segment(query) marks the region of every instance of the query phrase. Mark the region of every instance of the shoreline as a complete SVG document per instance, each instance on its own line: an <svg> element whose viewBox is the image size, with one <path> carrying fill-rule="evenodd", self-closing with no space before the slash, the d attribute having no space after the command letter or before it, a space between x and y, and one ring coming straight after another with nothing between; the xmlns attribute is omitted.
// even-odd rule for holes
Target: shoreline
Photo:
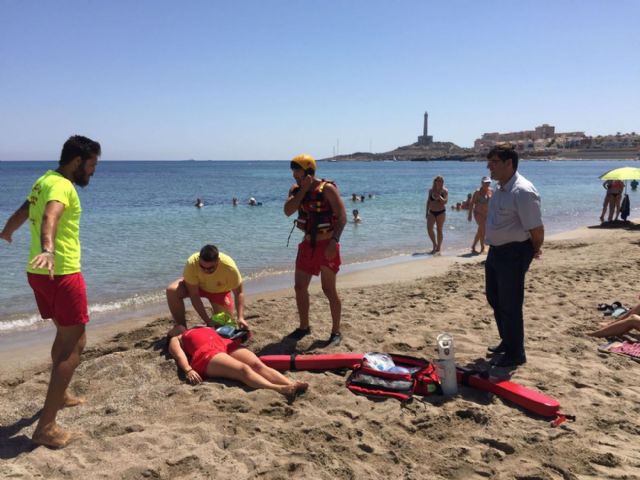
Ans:
<svg viewBox="0 0 640 480"><path fill-rule="evenodd" d="M459 250L453 253L435 257L425 254L390 257L377 260L356 263L343 266L338 277L338 290L368 287L415 280L419 278L429 278L444 274L455 266L484 261L487 254L471 255L465 250ZM48 353L53 340L55 330L50 322L43 320L41 326L28 330L11 331L0 335L0 378L12 371L18 374L17 369L30 370L37 368L48 362ZM87 348L93 347L107 340L114 335L128 332L141 327L159 319L165 319L170 323L170 315L163 298L162 300L136 309L119 312L117 318L110 320L103 315L93 317L87 327ZM286 272L272 276L262 277L251 283L247 282L245 303L247 311L251 315L251 303L262 300L289 297L293 297L293 272ZM589 226L551 234L544 242L578 239L588 233ZM317 294L321 292L319 277L313 277L310 287L310 294ZM192 310L190 304L186 301L188 315Z"/></svg>
<svg viewBox="0 0 640 480"><path fill-rule="evenodd" d="M467 256L460 252L455 254L424 258L420 256L390 257L384 259L347 265L342 268L338 278L338 289L348 289L435 276L443 274L454 264L482 261L487 255ZM30 370L48 362L47 356L53 340L55 331L50 321L42 321L42 325L34 329L8 332L0 336L0 377L19 368ZM92 318L87 327L87 349L95 346L109 339L113 335L130 331L162 318L166 318L170 323L170 314L164 300L132 311L121 312L117 319L110 321L101 316L97 319ZM275 287L273 284L273 277L264 277L245 289L245 303L247 312L251 314L251 303L260 300L293 296L293 271L275 275ZM321 290L319 278L313 277L309 290L311 294L318 294ZM192 312L191 304L186 301L187 313Z"/></svg>
<svg viewBox="0 0 640 480"><path fill-rule="evenodd" d="M119 322L140 316L148 316L158 314L165 308L164 288L139 290L132 295L120 298L100 298L89 304L91 323L95 325L101 325L106 322ZM377 251L379 257L370 255L345 259L351 263L342 263L340 279L343 274L389 265L409 263L421 259L433 259L425 250L428 239L425 234L424 244L408 247L401 247L400 251L388 246L387 251ZM4 348L9 338L14 339L22 335L27 337L35 335L42 330L48 328L49 321L41 319L29 290L28 295L29 307L4 319L0 333L0 351ZM270 271L271 266L257 272L252 272L244 277L245 293L253 295L267 293L289 288L293 285L293 269ZM555 235L570 230L587 226L573 218L565 222L551 221L547 227L547 235ZM465 244L471 240L464 237L464 243L458 237L449 244L450 251L444 251L444 257L464 255L469 251ZM465 210L451 212L457 215L467 215ZM590 218L586 216L578 220L586 221ZM18 324L10 327L6 325Z"/></svg>

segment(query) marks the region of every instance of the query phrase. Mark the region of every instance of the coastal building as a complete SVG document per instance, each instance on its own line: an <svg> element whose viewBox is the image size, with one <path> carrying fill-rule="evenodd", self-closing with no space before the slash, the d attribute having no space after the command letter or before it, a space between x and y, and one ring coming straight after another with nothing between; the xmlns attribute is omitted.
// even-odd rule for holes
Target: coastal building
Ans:
<svg viewBox="0 0 640 480"><path fill-rule="evenodd" d="M485 152L489 150L497 144L507 142L512 143L515 148L520 151L534 150L538 151L553 150L560 148L573 148L584 146L588 143L588 138L584 132L578 132L556 133L554 126L545 123L530 130L504 133L494 132L482 134L482 137L474 141L474 149L478 152Z"/></svg>
<svg viewBox="0 0 640 480"><path fill-rule="evenodd" d="M428 134L428 112L425 112L424 114L423 135L419 136L418 137L418 142L416 142L420 145L431 145L433 142L433 137L429 135Z"/></svg>

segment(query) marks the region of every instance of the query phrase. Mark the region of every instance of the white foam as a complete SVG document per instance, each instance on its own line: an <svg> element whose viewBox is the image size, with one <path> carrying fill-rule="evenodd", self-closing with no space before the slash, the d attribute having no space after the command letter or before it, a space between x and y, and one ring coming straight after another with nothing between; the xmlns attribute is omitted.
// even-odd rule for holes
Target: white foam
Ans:
<svg viewBox="0 0 640 480"><path fill-rule="evenodd" d="M32 315L27 317L21 317L16 319L5 321L0 322L0 331L26 330L34 326L39 323L43 322L39 315Z"/></svg>
<svg viewBox="0 0 640 480"><path fill-rule="evenodd" d="M95 314L98 316L105 313L128 309L136 309L152 303L159 302L164 296L164 292L154 292L145 294L137 294L127 299L117 300L110 302L93 304L89 306L89 311L90 315ZM20 316L0 321L0 332L7 333L7 332L32 330L45 324L46 321L41 318L37 313L32 315Z"/></svg>

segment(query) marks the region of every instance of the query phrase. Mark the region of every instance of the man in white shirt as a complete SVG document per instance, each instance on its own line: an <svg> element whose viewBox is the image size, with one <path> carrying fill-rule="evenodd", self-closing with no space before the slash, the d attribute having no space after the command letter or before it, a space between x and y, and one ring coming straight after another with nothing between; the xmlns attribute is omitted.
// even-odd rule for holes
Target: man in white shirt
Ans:
<svg viewBox="0 0 640 480"><path fill-rule="evenodd" d="M490 247L485 265L486 287L486 297L493 310L501 341L498 345L489 348L490 352L503 355L494 357L493 365L503 367L515 367L525 363L523 308L525 275L533 258L538 258L541 254L541 247L544 241L544 227L542 223L540 197L533 184L517 172L518 162L518 153L509 145L500 145L493 148L487 156L491 178L498 182L498 186L490 200L486 228L486 242Z"/></svg>

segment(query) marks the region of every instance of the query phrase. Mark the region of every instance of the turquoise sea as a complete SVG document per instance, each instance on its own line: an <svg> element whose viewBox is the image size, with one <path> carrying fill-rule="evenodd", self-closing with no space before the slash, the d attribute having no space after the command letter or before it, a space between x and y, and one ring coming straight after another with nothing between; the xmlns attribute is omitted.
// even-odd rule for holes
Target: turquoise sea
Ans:
<svg viewBox="0 0 640 480"><path fill-rule="evenodd" d="M296 229L286 247L293 220L283 215L283 203L293 182L287 161L197 161L169 162L101 161L89 187L79 190L83 209L81 236L83 250L82 267L87 283L92 317L114 317L126 311L162 302L166 284L180 275L186 258L206 243L213 243L236 260L249 288L269 289L276 274L292 270L300 234ZM450 192L450 204L462 200L479 185L482 176L488 174L485 162L321 162L317 174L335 181L340 189L350 218L352 209L357 208L364 221L359 226L349 222L342 237L343 263L352 265L374 260L401 261L431 249L425 230L425 198L435 175L443 175ZM633 161L522 161L519 171L535 184L541 194L545 226L548 234L598 223L604 192L598 176L612 168L638 164ZM0 334L42 326L24 270L29 246L29 230L26 224L15 234L13 244L0 243ZM48 169L56 169L57 162L0 162L0 224L4 222L24 200L36 178ZM448 210L445 226L444 254L456 255L468 250L476 228L475 222L467 223L466 212ZM638 192L630 192L632 215L640 203ZM351 201L352 192L367 197L363 203ZM204 200L205 208L197 209L193 205L197 196ZM252 195L263 205L248 207L247 202ZM232 207L232 197L240 199L240 205Z"/></svg>

